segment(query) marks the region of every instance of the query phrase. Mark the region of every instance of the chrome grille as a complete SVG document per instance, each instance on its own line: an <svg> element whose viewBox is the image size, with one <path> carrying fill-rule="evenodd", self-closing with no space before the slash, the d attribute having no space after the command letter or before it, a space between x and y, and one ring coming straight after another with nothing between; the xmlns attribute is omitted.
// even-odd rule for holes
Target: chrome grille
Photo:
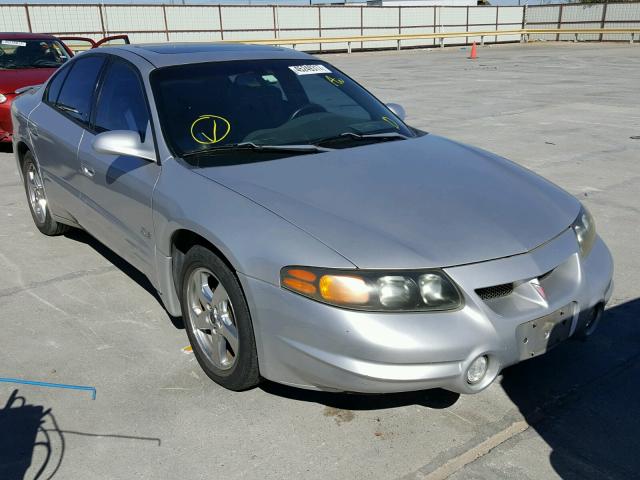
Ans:
<svg viewBox="0 0 640 480"><path fill-rule="evenodd" d="M475 290L479 297L486 301L487 300L503 297L509 295L513 292L514 287L513 283L507 283L505 284L497 285L489 287L479 289Z"/></svg>

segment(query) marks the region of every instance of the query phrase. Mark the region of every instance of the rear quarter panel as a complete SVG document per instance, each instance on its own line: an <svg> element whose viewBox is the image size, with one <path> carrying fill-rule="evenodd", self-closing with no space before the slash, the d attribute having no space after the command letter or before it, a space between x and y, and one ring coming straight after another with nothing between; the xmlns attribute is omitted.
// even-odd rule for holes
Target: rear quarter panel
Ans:
<svg viewBox="0 0 640 480"><path fill-rule="evenodd" d="M14 98L11 109L11 115L13 127L13 149L19 172L22 179L22 172L20 166L20 144L25 144L32 152L33 150L28 128L28 120L31 113L41 102L44 85L36 89L24 93Z"/></svg>

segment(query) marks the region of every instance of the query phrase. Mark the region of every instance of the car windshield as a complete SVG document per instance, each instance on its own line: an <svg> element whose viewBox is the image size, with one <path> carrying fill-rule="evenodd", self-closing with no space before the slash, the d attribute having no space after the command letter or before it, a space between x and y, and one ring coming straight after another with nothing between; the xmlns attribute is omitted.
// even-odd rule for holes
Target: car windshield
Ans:
<svg viewBox="0 0 640 480"><path fill-rule="evenodd" d="M191 156L206 152L211 155L236 151L247 152L246 143L256 146L320 145L324 148L306 153L322 152L329 148L344 148L381 141L397 140L416 135L396 115L355 82L327 63L311 59L279 59L267 60L234 61L171 66L152 72L151 81L164 135L175 154ZM281 155L300 153L298 149L282 149ZM274 151L253 148L253 152L273 155Z"/></svg>
<svg viewBox="0 0 640 480"><path fill-rule="evenodd" d="M59 41L46 39L16 39L6 40L0 40L0 69L42 68L57 68L69 59L69 55L65 49Z"/></svg>

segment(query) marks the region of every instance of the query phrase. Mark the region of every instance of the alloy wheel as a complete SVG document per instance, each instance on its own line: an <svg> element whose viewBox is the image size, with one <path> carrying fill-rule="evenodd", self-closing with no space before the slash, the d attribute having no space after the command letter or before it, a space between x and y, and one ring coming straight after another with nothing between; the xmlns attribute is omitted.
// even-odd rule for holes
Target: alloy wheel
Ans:
<svg viewBox="0 0 640 480"><path fill-rule="evenodd" d="M235 365L239 348L238 331L232 303L226 290L216 276L209 270L205 268L197 268L191 274L188 280L187 294L189 322L199 347L209 362L219 370L229 370Z"/></svg>

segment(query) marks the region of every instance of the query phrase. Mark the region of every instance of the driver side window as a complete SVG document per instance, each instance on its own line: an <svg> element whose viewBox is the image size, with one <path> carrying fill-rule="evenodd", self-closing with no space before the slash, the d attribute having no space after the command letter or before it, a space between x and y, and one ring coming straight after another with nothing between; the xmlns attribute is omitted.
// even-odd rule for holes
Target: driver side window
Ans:
<svg viewBox="0 0 640 480"><path fill-rule="evenodd" d="M143 143L149 122L149 114L142 85L136 70L123 61L115 60L109 67L101 89L96 107L95 130L99 132L118 130L126 130L138 132Z"/></svg>

